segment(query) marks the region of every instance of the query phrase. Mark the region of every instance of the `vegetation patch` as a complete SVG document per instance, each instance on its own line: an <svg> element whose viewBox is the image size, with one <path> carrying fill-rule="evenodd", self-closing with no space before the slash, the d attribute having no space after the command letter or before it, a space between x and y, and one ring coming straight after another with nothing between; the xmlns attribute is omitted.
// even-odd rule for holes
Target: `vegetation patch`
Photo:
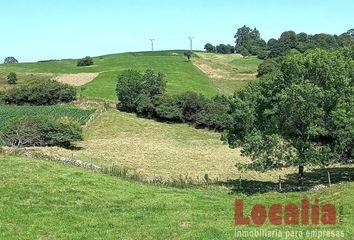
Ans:
<svg viewBox="0 0 354 240"><path fill-rule="evenodd" d="M220 92L227 95L231 95L234 91L241 88L245 86L250 82L256 79L258 65L263 61L254 57L250 57L244 58L238 54L224 54L204 53L196 52L197 57L192 59L192 63L200 69L203 73L207 75L210 79L218 88Z"/></svg>
<svg viewBox="0 0 354 240"><path fill-rule="evenodd" d="M74 119L82 125L86 123L95 110L91 109L86 110L69 106L56 105L50 106L26 106L4 105L0 105L0 129L9 123L14 121L19 118L26 116L38 116L42 115L47 116L51 116L55 118L60 118L65 117Z"/></svg>
<svg viewBox="0 0 354 240"><path fill-rule="evenodd" d="M84 85L88 83L94 79L100 74L98 73L77 73L75 74L61 74L55 77L55 80L59 81L59 82L73 86L80 86Z"/></svg>
<svg viewBox="0 0 354 240"><path fill-rule="evenodd" d="M146 239L177 239L235 239L234 212L234 204L235 198L244 198L244 213L249 213L255 204L261 203L268 207L275 203L283 205L290 203L300 204L301 198L320 199L320 203L331 203L341 209L338 213L338 218L341 222L336 225L294 225L282 225L282 231L309 231L313 230L334 231L344 231L347 239L351 239L354 234L353 226L354 222L352 215L354 209L352 197L354 193L354 184L350 183L309 193L276 193L256 194L249 196L230 194L228 189L180 189L165 187L153 186L104 175L87 170L45 161L12 157L0 157L0 189L1 193L0 204L1 215L0 238L9 240L21 238L32 239L141 239L142 235ZM267 223L261 227L265 231L278 231L279 227ZM242 228L248 231L259 230L259 226L252 225ZM78 231L78 229L87 229L87 231Z"/></svg>

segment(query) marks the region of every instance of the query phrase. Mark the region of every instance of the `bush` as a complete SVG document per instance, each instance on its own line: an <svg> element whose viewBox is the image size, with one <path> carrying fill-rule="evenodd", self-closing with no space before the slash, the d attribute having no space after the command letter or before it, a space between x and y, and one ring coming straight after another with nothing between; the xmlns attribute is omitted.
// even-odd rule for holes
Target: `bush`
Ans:
<svg viewBox="0 0 354 240"><path fill-rule="evenodd" d="M205 127L209 128L210 129L214 129L219 131L225 129L230 126L232 122L232 118L230 114L231 109L230 104L230 103L227 97L223 96L215 96L212 101L207 103L204 107L203 110L198 113L196 117L196 126Z"/></svg>
<svg viewBox="0 0 354 240"><path fill-rule="evenodd" d="M203 108L207 101L205 97L203 95L195 93L195 92L188 91L178 95L176 97L177 104L180 108L182 112L183 117L183 121L188 122L194 122L196 118L196 116Z"/></svg>
<svg viewBox="0 0 354 240"><path fill-rule="evenodd" d="M15 147L24 147L47 146L57 146L67 148L71 147L74 141L82 140L82 129L79 123L69 118L64 118L56 119L46 116L25 116L12 121L0 130L0 138L4 145Z"/></svg>
<svg viewBox="0 0 354 240"><path fill-rule="evenodd" d="M259 59L263 60L266 59L268 56L268 52L264 50L259 50L257 53L258 60Z"/></svg>
<svg viewBox="0 0 354 240"><path fill-rule="evenodd" d="M188 60L189 62L191 58L193 53L191 52L193 51L185 51L184 54L184 56L186 56Z"/></svg>
<svg viewBox="0 0 354 240"><path fill-rule="evenodd" d="M230 106L227 97L216 97L211 101L207 99L202 95L191 91L171 96L165 94L166 84L164 77L160 72L156 76L152 70L146 70L144 75L134 70L126 70L119 75L117 83L117 96L120 102L117 106L120 110L138 113L139 116L143 116L171 122L187 122L200 127L207 127L211 129L222 130L226 128L230 123L231 117L229 116Z"/></svg>
<svg viewBox="0 0 354 240"><path fill-rule="evenodd" d="M6 57L4 60L4 64L11 64L18 63L18 60L15 58L11 56L10 57Z"/></svg>
<svg viewBox="0 0 354 240"><path fill-rule="evenodd" d="M150 116L154 115L155 110L154 109L160 95L164 93L166 88L166 82L164 78L163 74L159 73L156 76L152 70L148 69L143 76L139 71L132 70L128 70L124 71L120 74L118 78L116 91L118 99L120 102L118 106L121 110L132 112L136 112L142 115L146 115Z"/></svg>
<svg viewBox="0 0 354 240"><path fill-rule="evenodd" d="M178 98L175 96L163 96L159 99L159 103L156 107L155 110L157 118L169 121L176 122L182 122L183 120L183 114L182 109L178 103Z"/></svg>
<svg viewBox="0 0 354 240"><path fill-rule="evenodd" d="M77 65L78 66L89 66L94 64L93 59L91 57L87 56L86 57L78 60Z"/></svg>
<svg viewBox="0 0 354 240"><path fill-rule="evenodd" d="M7 77L7 82L10 84L16 84L17 82L17 77L16 73L12 72L10 72Z"/></svg>
<svg viewBox="0 0 354 240"><path fill-rule="evenodd" d="M18 86L7 91L3 99L5 103L10 104L25 105L23 104L36 105L51 105L63 102L69 102L75 99L76 93L75 88L69 85L60 83L56 81L52 80L47 80L43 81L36 81Z"/></svg>
<svg viewBox="0 0 354 240"><path fill-rule="evenodd" d="M278 70L280 69L280 65L275 60L271 59L267 59L258 66L257 75L257 77L260 77L267 74L272 72L273 71Z"/></svg>

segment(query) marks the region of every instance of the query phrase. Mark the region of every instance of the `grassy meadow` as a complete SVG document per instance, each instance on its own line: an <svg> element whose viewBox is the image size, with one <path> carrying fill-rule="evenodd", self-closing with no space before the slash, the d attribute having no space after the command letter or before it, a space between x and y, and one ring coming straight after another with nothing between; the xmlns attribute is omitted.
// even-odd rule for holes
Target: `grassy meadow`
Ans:
<svg viewBox="0 0 354 240"><path fill-rule="evenodd" d="M205 94L206 96L211 97L218 93L217 89L203 73L186 59L183 55L183 51L164 51L160 52L151 52L129 53L107 55L94 58L94 65L86 67L76 67L76 60L65 60L53 62L35 63L27 63L0 65L0 74L5 75L9 72L15 72L19 74L30 73L35 75L39 73L50 74L54 76L62 74L83 73L100 73L94 80L79 88L79 93L80 97L91 98L99 98L111 100L116 100L116 95L115 90L117 77L120 72L127 69L133 69L144 72L148 67L157 72L161 72L165 74L167 82L167 91L172 94L179 93L189 90ZM5 79L1 79L2 85L4 85Z"/></svg>
<svg viewBox="0 0 354 240"><path fill-rule="evenodd" d="M216 54L210 53L196 52L197 57L192 59L193 64L206 74L212 82L218 89L222 94L231 95L236 89L240 89L246 85L251 81L256 80L258 65L263 61L254 56L247 57L245 58L238 54Z"/></svg>
<svg viewBox="0 0 354 240"><path fill-rule="evenodd" d="M127 69L134 69L142 72L149 68L165 74L167 82L167 91L171 94L175 94L190 90L206 95L207 97L211 97L217 94L232 94L234 90L244 86L250 81L255 79L256 72L258 65L261 61L254 57L243 58L236 54L231 55L213 54L197 52L190 62L186 61L183 51L177 50L175 51L167 51L145 52L114 54L94 57L94 65L85 67L76 67L76 60L72 59L58 61L34 63L5 64L0 64L0 89L5 89L9 87L6 81L6 77L9 72L14 72L18 74L19 83L25 82L35 78L39 79L54 78L61 75L83 73L98 73L98 76L91 81L77 88L79 96L85 98L98 98L116 101L116 95L115 90L117 77L120 72Z"/></svg>
<svg viewBox="0 0 354 240"><path fill-rule="evenodd" d="M257 203L262 203L268 207L276 202L282 204L292 203L299 204L303 196L312 199L316 197L323 203L334 203L338 209L343 207L342 213L338 214L339 225L331 226L276 226L267 224L262 227L263 230L301 231L312 230L328 230L345 231L345 239L353 239L354 233L354 219L352 215L354 208L352 199L354 188L353 183L346 184L310 193L277 193L255 194L250 196L230 194L228 189L180 189L147 185L110 176L61 164L39 160L0 156L0 223L0 239L235 239L235 231L240 230L257 230L261 229L255 225L234 227L234 199L245 198L245 215L251 211L251 206Z"/></svg>

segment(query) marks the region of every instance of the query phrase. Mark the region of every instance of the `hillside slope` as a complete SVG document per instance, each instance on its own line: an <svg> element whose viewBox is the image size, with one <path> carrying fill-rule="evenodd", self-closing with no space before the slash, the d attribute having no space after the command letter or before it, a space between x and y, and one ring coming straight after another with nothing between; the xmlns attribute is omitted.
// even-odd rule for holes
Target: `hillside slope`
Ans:
<svg viewBox="0 0 354 240"><path fill-rule="evenodd" d="M339 186L311 193L275 193L259 194L251 196L229 195L227 190L217 189L213 190L181 189L152 186L125 180L69 166L41 160L25 159L14 157L0 157L0 239L177 239L235 239L234 234L236 229L251 230L261 229L254 226L234 228L234 214L233 203L235 198L243 198L245 202L245 211L250 212L251 206L257 203L262 203L269 207L273 203L287 204L291 202L298 204L303 197L313 198L318 197L322 203L329 202L344 208L340 219L344 221L335 226L297 226L293 227L281 225L277 227L268 225L263 226L261 230L334 230L347 231L346 239L352 239L354 231L354 219L352 215L354 208L352 198L354 191L353 183Z"/></svg>
<svg viewBox="0 0 354 240"><path fill-rule="evenodd" d="M258 66L262 61L256 57L252 56L245 58L238 54L220 54L197 52L197 57L192 59L193 64L199 68L203 72L207 75L212 82L218 89L222 93L228 95L233 94L235 90L239 89L247 85L251 81L256 80L256 77Z"/></svg>
<svg viewBox="0 0 354 240"><path fill-rule="evenodd" d="M107 55L94 58L94 65L86 67L76 67L76 60L66 60L40 63L0 64L0 86L4 85L6 73L14 72L24 79L30 74L36 77L42 77L43 73L47 77L55 76L63 74L86 73L99 73L99 75L92 81L79 88L81 97L89 97L102 98L112 100L116 100L115 88L117 76L122 70L129 69L134 69L140 71L144 71L148 68L165 74L167 82L167 91L172 94L183 92L189 90L202 93L209 97L216 95L218 91L214 84L209 81L208 77L192 64L186 60L182 51L162 51L158 52L149 52L127 53Z"/></svg>

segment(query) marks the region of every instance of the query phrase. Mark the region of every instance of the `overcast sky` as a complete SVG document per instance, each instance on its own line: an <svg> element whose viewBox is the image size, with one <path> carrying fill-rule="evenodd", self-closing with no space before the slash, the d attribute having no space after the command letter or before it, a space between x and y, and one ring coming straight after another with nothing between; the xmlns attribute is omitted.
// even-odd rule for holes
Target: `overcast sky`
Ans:
<svg viewBox="0 0 354 240"><path fill-rule="evenodd" d="M34 61L46 59L77 58L88 55L93 56L104 54L132 51L150 50L149 38L155 38L155 50L178 49L185 49L189 48L188 36L194 36L194 49L202 49L205 43L210 42L214 44L223 43L234 43L233 37L238 27L245 25L258 28L265 41L272 37L277 38L284 30L293 30L297 32L316 33L323 32L333 34L339 34L354 27L353 0L253 0L241 1L233 0L97 0L13 0L0 2L1 26L0 62L7 56L14 56L20 61Z"/></svg>

